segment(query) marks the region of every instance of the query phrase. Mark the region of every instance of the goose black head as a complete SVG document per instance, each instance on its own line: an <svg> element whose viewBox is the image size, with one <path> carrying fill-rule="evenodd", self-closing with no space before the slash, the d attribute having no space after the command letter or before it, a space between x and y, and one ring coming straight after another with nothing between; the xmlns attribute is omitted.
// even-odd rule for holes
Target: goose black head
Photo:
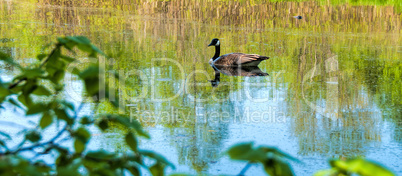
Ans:
<svg viewBox="0 0 402 176"><path fill-rule="evenodd" d="M212 39L211 43L207 46L220 46L220 44L219 39L215 38L213 39Z"/></svg>
<svg viewBox="0 0 402 176"><path fill-rule="evenodd" d="M218 80L209 80L209 82L210 82L212 87L218 87L220 81Z"/></svg>
<svg viewBox="0 0 402 176"><path fill-rule="evenodd" d="M300 19L302 19L302 16L293 16L293 18Z"/></svg>

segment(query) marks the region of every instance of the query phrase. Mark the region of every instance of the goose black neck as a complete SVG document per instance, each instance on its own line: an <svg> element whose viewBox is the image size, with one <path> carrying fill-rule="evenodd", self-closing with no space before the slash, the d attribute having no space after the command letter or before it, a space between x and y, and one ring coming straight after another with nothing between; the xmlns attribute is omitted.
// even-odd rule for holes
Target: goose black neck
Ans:
<svg viewBox="0 0 402 176"><path fill-rule="evenodd" d="M220 54L220 45L216 46L215 47L215 54L212 59L215 61L219 56Z"/></svg>
<svg viewBox="0 0 402 176"><path fill-rule="evenodd" d="M220 72L217 70L215 70L215 79L213 80L217 81L220 81Z"/></svg>

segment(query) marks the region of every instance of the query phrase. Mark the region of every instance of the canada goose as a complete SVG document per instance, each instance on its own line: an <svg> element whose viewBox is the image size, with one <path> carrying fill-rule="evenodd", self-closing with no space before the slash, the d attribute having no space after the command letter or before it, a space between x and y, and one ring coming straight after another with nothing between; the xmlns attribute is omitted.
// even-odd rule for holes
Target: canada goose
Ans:
<svg viewBox="0 0 402 176"><path fill-rule="evenodd" d="M302 16L298 15L300 16L293 16L293 18L300 19L302 19Z"/></svg>
<svg viewBox="0 0 402 176"><path fill-rule="evenodd" d="M210 59L209 63L213 65L228 66L234 67L245 66L257 66L261 61L269 59L269 57L257 55L258 54L255 54L233 53L227 54L220 56L220 43L219 39L215 38L214 38L208 46L215 46L215 55Z"/></svg>

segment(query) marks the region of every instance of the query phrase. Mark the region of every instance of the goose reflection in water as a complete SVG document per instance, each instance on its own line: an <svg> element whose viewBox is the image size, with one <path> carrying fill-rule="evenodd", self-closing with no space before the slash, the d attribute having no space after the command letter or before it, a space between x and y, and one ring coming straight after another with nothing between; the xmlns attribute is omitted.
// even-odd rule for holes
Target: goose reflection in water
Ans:
<svg viewBox="0 0 402 176"><path fill-rule="evenodd" d="M220 79L220 75L221 73L228 76L242 76L247 77L264 76L268 76L269 74L264 72L260 70L260 68L256 66L242 67L229 67L212 65L212 69L213 68L215 72L215 76L214 80L209 80L211 83L212 87L216 87L219 85Z"/></svg>

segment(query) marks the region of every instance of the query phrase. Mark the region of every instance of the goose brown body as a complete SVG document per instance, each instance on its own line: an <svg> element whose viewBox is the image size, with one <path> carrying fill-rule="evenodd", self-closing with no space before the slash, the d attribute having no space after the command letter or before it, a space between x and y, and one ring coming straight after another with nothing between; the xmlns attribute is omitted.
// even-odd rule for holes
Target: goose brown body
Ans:
<svg viewBox="0 0 402 176"><path fill-rule="evenodd" d="M261 56L257 54L232 53L220 56L220 44L219 39L214 38L208 46L215 46L215 55L211 59L209 63L214 65L223 66L237 67L244 66L257 66L261 61L269 59L269 57L265 56Z"/></svg>
<svg viewBox="0 0 402 176"><path fill-rule="evenodd" d="M257 55L258 54L253 54L235 53L229 53L231 54L226 54L219 57L211 62L213 65L224 66L257 66L261 61L269 59L269 57Z"/></svg>

